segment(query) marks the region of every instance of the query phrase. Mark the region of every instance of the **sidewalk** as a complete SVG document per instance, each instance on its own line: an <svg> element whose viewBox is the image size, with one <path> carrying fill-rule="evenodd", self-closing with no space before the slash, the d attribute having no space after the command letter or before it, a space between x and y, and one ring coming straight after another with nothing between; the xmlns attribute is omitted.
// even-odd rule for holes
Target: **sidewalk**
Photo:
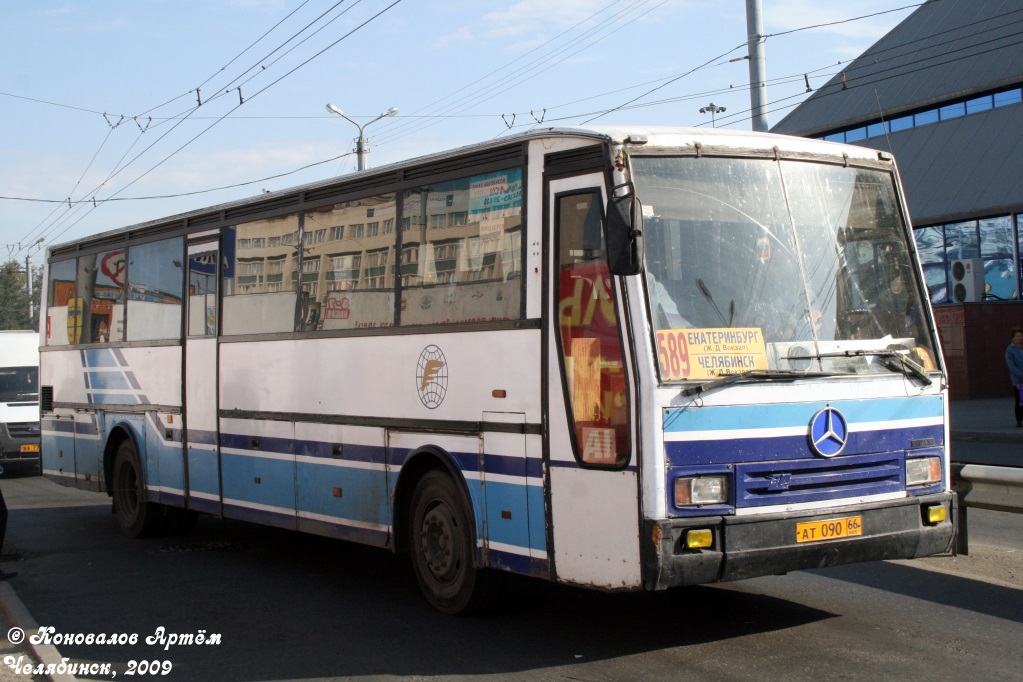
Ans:
<svg viewBox="0 0 1023 682"><path fill-rule="evenodd" d="M1010 398L950 401L950 419L951 441L1017 444L1023 445L1023 428L1015 428Z"/></svg>

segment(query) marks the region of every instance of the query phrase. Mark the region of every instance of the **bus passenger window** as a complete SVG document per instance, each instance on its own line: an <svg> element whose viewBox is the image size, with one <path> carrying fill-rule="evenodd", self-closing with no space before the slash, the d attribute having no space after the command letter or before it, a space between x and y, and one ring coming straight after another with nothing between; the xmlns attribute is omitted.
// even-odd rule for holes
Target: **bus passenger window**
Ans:
<svg viewBox="0 0 1023 682"><path fill-rule="evenodd" d="M194 253L189 256L188 311L188 336L215 336L217 320L217 250L211 250L199 253Z"/></svg>
<svg viewBox="0 0 1023 682"><path fill-rule="evenodd" d="M183 257L183 239L179 237L129 247L127 270L128 278L127 325L127 341L179 338L181 334L182 296L184 276Z"/></svg>
<svg viewBox="0 0 1023 682"><path fill-rule="evenodd" d="M96 254L84 255L78 258L76 311L80 328L78 343L105 343L122 341L124 328L124 288L126 277L125 249L117 249Z"/></svg>
<svg viewBox="0 0 1023 682"><path fill-rule="evenodd" d="M522 168L511 168L416 188L405 192L402 208L406 227L402 234L401 277L403 295L401 325L452 324L518 319L521 315L522 285L521 269L522 239Z"/></svg>
<svg viewBox="0 0 1023 682"><path fill-rule="evenodd" d="M631 448L629 422L629 400L613 286L607 263L603 234L602 204L598 192L560 196L557 206L559 269L557 277L561 350L563 357L563 373L575 437L576 456L584 465L622 467L628 462Z"/></svg>
<svg viewBox="0 0 1023 682"><path fill-rule="evenodd" d="M307 237L305 256L316 263L303 262L302 290L306 295L303 305L302 318L304 331L362 329L392 327L395 321L394 288L395 281L394 256L397 236L394 228L396 215L395 194L388 193L327 205L304 214L304 229Z"/></svg>
<svg viewBox="0 0 1023 682"><path fill-rule="evenodd" d="M80 327L78 317L78 309L76 299L76 259L49 263L46 333L45 344L51 346L78 343Z"/></svg>
<svg viewBox="0 0 1023 682"><path fill-rule="evenodd" d="M254 221L226 228L224 233L223 294L223 335L294 332L296 328L298 297L296 292L299 279L298 256L302 246L299 216L294 213L283 216ZM318 263L311 256L302 267L301 279L304 283L311 278L314 287L316 274L309 274ZM306 240L307 249L315 233Z"/></svg>

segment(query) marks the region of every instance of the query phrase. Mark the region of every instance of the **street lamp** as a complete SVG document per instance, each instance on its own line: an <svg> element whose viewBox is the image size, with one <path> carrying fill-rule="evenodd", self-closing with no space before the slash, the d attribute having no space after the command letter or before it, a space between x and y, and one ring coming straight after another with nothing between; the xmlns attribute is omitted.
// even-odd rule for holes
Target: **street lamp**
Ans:
<svg viewBox="0 0 1023 682"><path fill-rule="evenodd" d="M344 114L340 108L332 104L327 103L326 108L329 112L334 113L344 118L355 125L359 128L359 135L356 148L358 161L358 170L361 171L366 168L366 155L367 151L364 130L367 126L376 121L386 117L394 116L399 110L395 107L391 107L377 117L366 123L361 125Z"/></svg>
<svg viewBox="0 0 1023 682"><path fill-rule="evenodd" d="M31 318L34 312L32 284L31 257L32 250L40 247L45 242L45 238L41 237L34 243L27 248L26 253L26 289L29 301L29 317Z"/></svg>
<svg viewBox="0 0 1023 682"><path fill-rule="evenodd" d="M699 111L702 114L710 113L712 117L712 127L716 127L715 124L715 114L726 112L726 108L721 106L717 106L712 101L708 106L700 108Z"/></svg>

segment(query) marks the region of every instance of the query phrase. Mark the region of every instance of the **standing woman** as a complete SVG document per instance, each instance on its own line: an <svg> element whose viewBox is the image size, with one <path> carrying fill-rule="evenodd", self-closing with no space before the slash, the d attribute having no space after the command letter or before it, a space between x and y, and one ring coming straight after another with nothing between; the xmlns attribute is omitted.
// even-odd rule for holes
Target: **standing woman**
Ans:
<svg viewBox="0 0 1023 682"><path fill-rule="evenodd" d="M1010 343L1005 352L1005 359L1009 369L1013 391L1015 420L1017 428L1023 426L1023 406L1021 402L1023 398L1023 391L1020 387L1023 382L1023 329L1015 327L1010 330Z"/></svg>

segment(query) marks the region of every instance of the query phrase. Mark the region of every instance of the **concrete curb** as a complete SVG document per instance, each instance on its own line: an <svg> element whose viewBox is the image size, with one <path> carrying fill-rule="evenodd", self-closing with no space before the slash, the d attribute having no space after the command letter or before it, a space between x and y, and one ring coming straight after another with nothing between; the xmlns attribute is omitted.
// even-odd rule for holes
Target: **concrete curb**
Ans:
<svg viewBox="0 0 1023 682"><path fill-rule="evenodd" d="M953 430L950 434L950 438L952 442L978 442L989 443L1018 444L1023 445L1023 428L1017 432L973 431L965 431Z"/></svg>
<svg viewBox="0 0 1023 682"><path fill-rule="evenodd" d="M10 623L24 632L25 638L22 644L30 650L39 664L46 666L51 664L57 666L61 664L62 658L56 647L50 644L35 645L31 643L30 636L38 632L39 626L34 619L11 585L7 582L2 582L0 586L0 605L4 610ZM61 675L56 674L44 676L52 682L77 682L77 677L65 674Z"/></svg>

